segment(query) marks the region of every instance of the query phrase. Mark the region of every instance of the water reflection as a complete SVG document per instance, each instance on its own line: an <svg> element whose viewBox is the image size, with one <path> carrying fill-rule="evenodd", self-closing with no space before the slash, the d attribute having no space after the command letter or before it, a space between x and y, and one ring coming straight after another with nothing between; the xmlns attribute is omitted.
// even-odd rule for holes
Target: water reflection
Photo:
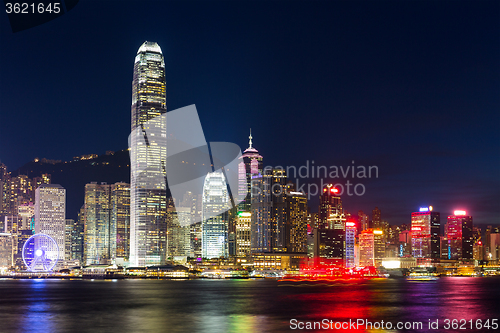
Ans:
<svg viewBox="0 0 500 333"><path fill-rule="evenodd" d="M442 278L437 281L417 283L404 280L375 280L363 283L343 284L285 284L272 280L211 281L203 280L174 281L162 280L75 281L61 280L0 280L0 331L5 332L130 332L280 332L290 331L290 320L307 321L320 321L345 322L362 319L374 322L408 322L419 321L426 325L429 320L457 319L494 318L498 316L496 309L500 290L499 278ZM349 328L341 332L370 332L363 327L357 330ZM399 330L373 330L373 332L395 332Z"/></svg>

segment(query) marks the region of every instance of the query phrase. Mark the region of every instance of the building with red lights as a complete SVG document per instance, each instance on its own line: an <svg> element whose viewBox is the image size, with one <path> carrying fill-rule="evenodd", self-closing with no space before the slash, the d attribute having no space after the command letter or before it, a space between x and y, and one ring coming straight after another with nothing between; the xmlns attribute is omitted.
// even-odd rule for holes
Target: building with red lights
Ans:
<svg viewBox="0 0 500 333"><path fill-rule="evenodd" d="M329 262L338 264L345 265L345 217L342 206L342 201L339 195L339 190L330 184L323 188L323 191L320 197L320 203L318 215L317 238L317 243L315 247L315 257L328 259Z"/></svg>
<svg viewBox="0 0 500 333"><path fill-rule="evenodd" d="M346 237L345 235L346 243L345 253L346 261L346 267L350 268L355 266L355 239L356 235L357 227L355 222L349 221L351 222L346 222Z"/></svg>
<svg viewBox="0 0 500 333"><path fill-rule="evenodd" d="M473 260L473 221L471 216L467 216L465 211L455 211L453 215L448 216L447 223L445 229L446 237L448 241L448 259L457 260Z"/></svg>
<svg viewBox="0 0 500 333"><path fill-rule="evenodd" d="M439 259L441 254L440 251L440 213L432 211L432 207L420 208L420 211L412 213L411 218L412 251L412 256L416 258L429 259Z"/></svg>
<svg viewBox="0 0 500 333"><path fill-rule="evenodd" d="M359 265L363 267L373 266L377 267L381 265L382 259L385 255L385 246L383 234L383 231L379 229L368 229L363 231L359 236L359 251L360 255L359 260Z"/></svg>

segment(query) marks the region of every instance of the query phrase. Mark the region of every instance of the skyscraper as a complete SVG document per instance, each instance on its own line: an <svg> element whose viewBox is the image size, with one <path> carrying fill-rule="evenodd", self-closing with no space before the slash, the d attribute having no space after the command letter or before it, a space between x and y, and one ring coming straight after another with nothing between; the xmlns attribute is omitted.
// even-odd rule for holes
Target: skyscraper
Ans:
<svg viewBox="0 0 500 333"><path fill-rule="evenodd" d="M315 255L321 258L327 258L331 262L341 265L345 265L345 217L342 206L342 201L338 193L340 191L331 184L323 187L323 191L320 197L320 203L318 215L318 224L317 235L318 242L316 249Z"/></svg>
<svg viewBox="0 0 500 333"><path fill-rule="evenodd" d="M66 223L65 219L66 211L66 191L61 185L55 184L44 184L36 189L35 200L35 233L43 233L48 235L54 239L59 249L59 262L63 262L65 259L65 231Z"/></svg>
<svg viewBox="0 0 500 333"><path fill-rule="evenodd" d="M453 215L448 216L445 229L448 246L448 259L460 260L463 259L473 259L473 222L471 216L467 216L465 211L455 210Z"/></svg>
<svg viewBox="0 0 500 333"><path fill-rule="evenodd" d="M375 229L371 229L364 230L359 236L359 244L360 254L359 265L364 267L369 266L375 266L377 267L381 265L382 259L384 256L385 249L385 245L383 241L383 231L379 229Z"/></svg>
<svg viewBox="0 0 500 333"><path fill-rule="evenodd" d="M241 160L238 166L238 179L239 183L238 188L238 197L243 198L245 199L239 203L238 208L239 211L250 212L251 206L251 186L252 176L255 175L262 174L262 156L258 152L253 146L251 133L250 132L249 141L249 147L245 150L240 158Z"/></svg>
<svg viewBox="0 0 500 333"><path fill-rule="evenodd" d="M307 229L308 215L307 196L305 193L296 191L293 185L288 184L286 192L286 213L285 234L287 252L298 253L307 253Z"/></svg>
<svg viewBox="0 0 500 333"><path fill-rule="evenodd" d="M372 212L372 221L371 228L376 229L381 229L382 227L381 222L381 212L379 208L377 207L374 208Z"/></svg>
<svg viewBox="0 0 500 333"><path fill-rule="evenodd" d="M210 172L206 177L203 188L202 207L202 258L216 258L228 256L228 230L229 216L228 211L231 207L231 203L229 198L227 186L224 174L220 171Z"/></svg>
<svg viewBox="0 0 500 333"><path fill-rule="evenodd" d="M251 237L251 249L253 253L272 252L287 252L287 201L286 197L287 183L286 171L278 167L277 169L265 169L262 174L257 174L252 177L252 214Z"/></svg>
<svg viewBox="0 0 500 333"><path fill-rule="evenodd" d="M105 263L110 263L111 258L110 247L110 238L111 234L110 219L111 206L110 197L111 187L105 183L99 184L95 182L85 185L85 205L84 249L85 265Z"/></svg>
<svg viewBox="0 0 500 333"><path fill-rule="evenodd" d="M131 157L130 242L130 259L131 265L140 266L161 264L165 262L166 248L166 149L166 124L162 116L166 111L166 95L165 64L161 49L157 43L145 41L140 47L135 58L132 92L130 153ZM147 136L146 132L153 134Z"/></svg>
<svg viewBox="0 0 500 333"><path fill-rule="evenodd" d="M357 227L355 222L351 221L347 222L346 223L346 250L345 248L346 254L345 253L346 258L346 267L350 268L355 266L355 239Z"/></svg>
<svg viewBox="0 0 500 333"><path fill-rule="evenodd" d="M111 219L110 223L111 227L111 232L110 236L111 240L110 244L111 248L116 248L116 259L124 260L128 260L129 256L130 242L130 184L121 182L111 185Z"/></svg>
<svg viewBox="0 0 500 333"><path fill-rule="evenodd" d="M412 213L411 218L412 251L412 257L426 259L440 259L440 213L432 211L432 206L428 207L420 208L420 211Z"/></svg>
<svg viewBox="0 0 500 333"><path fill-rule="evenodd" d="M125 183L117 183L110 185L105 183L99 184L93 182L85 186L84 223L84 251L85 261L86 265L104 263L111 263L120 258L120 264L128 258L129 236L130 201L129 184Z"/></svg>

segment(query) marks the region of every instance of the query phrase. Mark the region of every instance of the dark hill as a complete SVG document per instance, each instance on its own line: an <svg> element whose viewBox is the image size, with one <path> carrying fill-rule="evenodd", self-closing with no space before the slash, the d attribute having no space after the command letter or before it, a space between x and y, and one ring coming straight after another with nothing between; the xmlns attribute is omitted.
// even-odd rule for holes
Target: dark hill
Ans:
<svg viewBox="0 0 500 333"><path fill-rule="evenodd" d="M122 181L130 183L130 161L128 149L115 152L113 155L102 155L93 159L58 163L54 164L38 162L29 162L12 173L13 176L22 175L28 175L29 178L38 177L45 173L51 174L53 184L59 184L65 188L67 197L66 217L76 219L80 208L84 202L84 190L85 184L92 182L106 182L110 184Z"/></svg>

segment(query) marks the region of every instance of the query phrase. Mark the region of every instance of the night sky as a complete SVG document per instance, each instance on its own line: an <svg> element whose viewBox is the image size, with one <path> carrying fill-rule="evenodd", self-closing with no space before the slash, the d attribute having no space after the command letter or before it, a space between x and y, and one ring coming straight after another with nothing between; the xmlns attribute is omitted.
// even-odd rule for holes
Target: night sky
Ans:
<svg viewBox="0 0 500 333"><path fill-rule="evenodd" d="M376 205L382 210L382 219L394 224L409 223L411 212L430 204L445 217L455 209L466 209L478 224L500 224L500 1L457 1L283 2L95 1L81 0L70 12L48 23L13 34L7 16L0 14L0 160L13 171L35 157L68 160L74 156L126 148L130 127L131 88L134 58L139 47L145 40L157 42L162 48L166 64L168 111L196 103L207 141L235 142L244 150L248 145L248 132L251 127L255 146L264 157L264 165L301 166L308 160L316 165L347 167L353 165L378 166L378 178L349 180L366 185L364 196L343 196L344 207L353 214L361 209L369 213ZM317 210L318 198L311 198L312 211ZM333 183L345 183L346 179L333 179ZM306 181L319 183L318 178Z"/></svg>

